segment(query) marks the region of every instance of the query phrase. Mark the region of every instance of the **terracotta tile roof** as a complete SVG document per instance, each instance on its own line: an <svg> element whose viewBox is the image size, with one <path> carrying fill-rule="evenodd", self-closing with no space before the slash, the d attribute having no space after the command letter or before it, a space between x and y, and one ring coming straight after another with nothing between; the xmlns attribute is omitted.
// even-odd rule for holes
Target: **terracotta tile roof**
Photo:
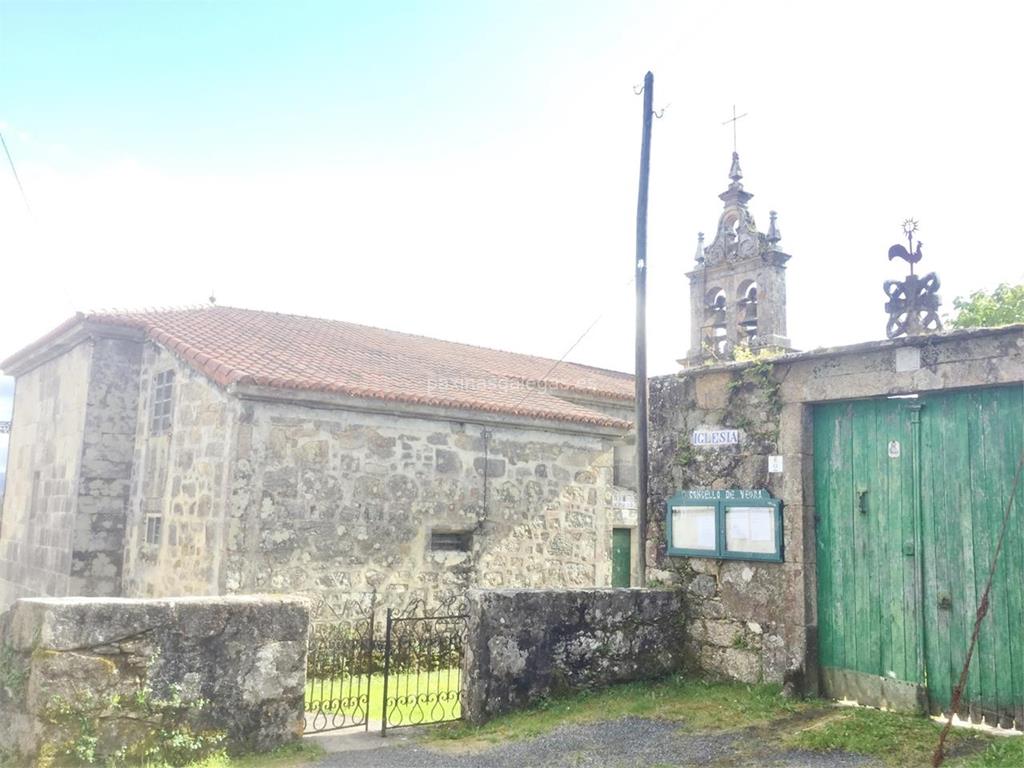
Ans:
<svg viewBox="0 0 1024 768"><path fill-rule="evenodd" d="M632 375L522 354L512 353L332 320L218 306L189 309L80 314L0 365L4 365L42 347L79 321L138 328L219 385L250 384L285 389L335 393L358 397L625 428L627 424L592 407L572 402L559 395L617 401L627 406L634 396Z"/></svg>

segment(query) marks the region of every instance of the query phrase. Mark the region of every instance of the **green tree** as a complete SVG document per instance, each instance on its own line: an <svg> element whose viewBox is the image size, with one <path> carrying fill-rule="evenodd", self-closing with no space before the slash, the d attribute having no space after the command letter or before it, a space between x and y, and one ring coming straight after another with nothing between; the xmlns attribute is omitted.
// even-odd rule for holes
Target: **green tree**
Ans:
<svg viewBox="0 0 1024 768"><path fill-rule="evenodd" d="M948 321L948 325L953 328L990 327L1024 322L1024 284L1014 286L1003 282L991 292L979 290L972 293L967 297L956 297L953 302L955 313Z"/></svg>

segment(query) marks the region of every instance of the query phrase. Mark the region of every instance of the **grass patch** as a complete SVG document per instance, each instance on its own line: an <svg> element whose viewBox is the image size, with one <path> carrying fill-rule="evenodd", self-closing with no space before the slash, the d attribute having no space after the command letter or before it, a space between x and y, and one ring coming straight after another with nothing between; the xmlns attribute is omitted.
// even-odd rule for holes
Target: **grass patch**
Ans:
<svg viewBox="0 0 1024 768"><path fill-rule="evenodd" d="M248 755L231 758L224 764L226 768L289 768L310 762L324 755L324 749L318 744L309 740L301 739L266 753ZM220 768L220 766L209 766L208 768Z"/></svg>
<svg viewBox="0 0 1024 768"><path fill-rule="evenodd" d="M782 697L779 686L700 681L678 677L655 682L625 684L600 691L546 700L529 709L502 716L478 727L462 722L441 724L422 738L453 751L475 751L496 742L540 736L560 726L600 722L631 716L678 722L684 730L706 732L747 731L738 748L771 755L778 749L802 749L821 752L849 752L874 757L887 765L902 768L928 767L942 726L927 718L863 708L838 707L824 700L798 700ZM977 730L953 728L947 741L947 768L1024 768L1024 736L994 736Z"/></svg>
<svg viewBox="0 0 1024 768"><path fill-rule="evenodd" d="M783 737L783 745L816 751L843 751L873 756L892 766L929 766L942 727L928 718L864 708L834 710L831 715ZM953 768L1018 768L1024 765L1024 737L1000 737L969 729L953 728L946 741L946 766Z"/></svg>
<svg viewBox="0 0 1024 768"><path fill-rule="evenodd" d="M266 752L234 756L229 756L225 751L214 754L202 760L190 763L183 768L290 768L306 764L322 756L325 752L320 745L307 740L299 740ZM145 763L141 768L171 768L166 762Z"/></svg>
<svg viewBox="0 0 1024 768"><path fill-rule="evenodd" d="M389 709L388 718L390 723L429 722L440 719L456 719L461 717L461 707L456 695L460 688L460 669L447 668L426 672L389 674L388 683L388 699L398 699ZM366 706L370 707L370 720L380 720L384 698L382 673L370 676L356 676L337 679L311 679L306 683L305 706L308 712L322 711L343 713L350 719L362 720ZM417 700L418 695L440 696L440 700L424 703Z"/></svg>
<svg viewBox="0 0 1024 768"><path fill-rule="evenodd" d="M527 710L506 715L478 727L462 722L440 725L426 737L431 740L466 740L492 742L532 737L548 732L561 725L594 722L632 716L677 721L690 730L719 731L767 724L775 720L800 713L822 703L805 702L782 697L779 686L705 682L677 677L660 681L620 685L602 691L546 700Z"/></svg>

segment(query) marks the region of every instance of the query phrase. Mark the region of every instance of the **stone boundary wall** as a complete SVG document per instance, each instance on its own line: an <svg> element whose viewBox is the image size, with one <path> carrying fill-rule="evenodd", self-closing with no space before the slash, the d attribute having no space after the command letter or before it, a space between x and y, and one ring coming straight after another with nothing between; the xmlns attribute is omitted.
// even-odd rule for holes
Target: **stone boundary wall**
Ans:
<svg viewBox="0 0 1024 768"><path fill-rule="evenodd" d="M650 380L650 462L647 543L648 578L687 590L688 655L702 673L748 682L782 683L788 690L818 694L817 544L814 481L813 411L822 403L1024 382L1024 324L1000 328L963 330L786 355L775 359L695 367ZM679 490L763 489L783 502L784 563L669 555L667 547L666 502ZM694 429L735 428L740 434L740 444L698 447L691 444ZM769 472L769 457L782 456L784 472Z"/></svg>
<svg viewBox="0 0 1024 768"><path fill-rule="evenodd" d="M67 751L94 749L97 763L127 747L126 761L161 738L158 731L178 728L182 733L207 734L219 747L232 751L268 749L302 736L309 605L299 598L246 596L236 597L145 600L114 598L37 598L19 600L0 619L0 751L42 764L54 759L59 764L77 756Z"/></svg>
<svg viewBox="0 0 1024 768"><path fill-rule="evenodd" d="M467 596L468 623L462 670L463 689L462 710L466 719L479 724L507 711L525 707L543 697L605 687L612 684L660 677L681 670L684 660L683 593L679 590L632 589L591 589L583 590L470 590Z"/></svg>

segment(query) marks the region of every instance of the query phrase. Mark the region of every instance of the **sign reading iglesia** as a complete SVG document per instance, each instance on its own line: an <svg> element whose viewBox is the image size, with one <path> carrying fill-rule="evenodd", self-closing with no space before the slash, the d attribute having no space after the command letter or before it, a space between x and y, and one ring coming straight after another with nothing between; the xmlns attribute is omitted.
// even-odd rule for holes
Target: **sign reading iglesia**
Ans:
<svg viewBox="0 0 1024 768"><path fill-rule="evenodd" d="M736 429L716 428L709 429L696 429L692 431L691 441L694 446L703 447L709 447L729 445L738 445L740 442L740 431Z"/></svg>

